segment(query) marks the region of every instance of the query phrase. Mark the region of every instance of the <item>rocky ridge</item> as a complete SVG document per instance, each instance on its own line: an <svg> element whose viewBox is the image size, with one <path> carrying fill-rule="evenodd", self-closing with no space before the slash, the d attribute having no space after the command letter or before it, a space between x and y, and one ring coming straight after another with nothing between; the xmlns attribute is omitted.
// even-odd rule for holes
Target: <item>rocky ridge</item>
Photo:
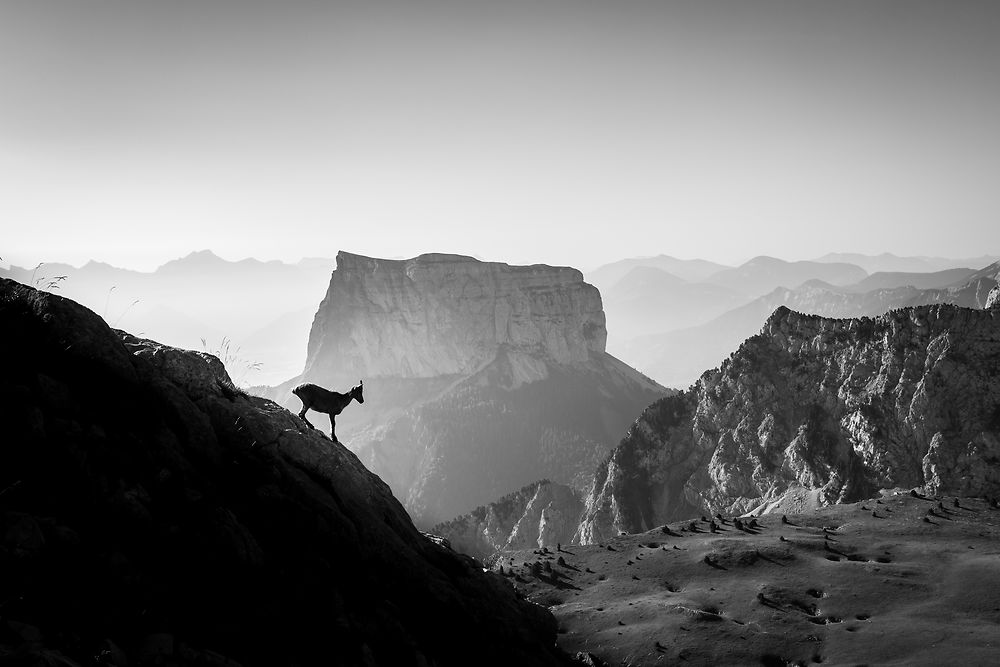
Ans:
<svg viewBox="0 0 1000 667"><path fill-rule="evenodd" d="M481 571L477 563L421 536L386 485L345 448L308 429L295 416L268 400L247 396L234 387L220 361L210 355L179 350L110 329L99 316L72 301L0 279L0 423L5 424L0 455L0 659L22 660L18 664L91 664L96 655L106 664L376 665L562 664L554 645L556 627L548 611L517 598L507 582Z"/></svg>
<svg viewBox="0 0 1000 667"><path fill-rule="evenodd" d="M983 311L944 305L900 309L875 318L834 320L779 308L767 321L761 333L747 340L720 368L705 373L693 388L681 395L664 398L649 406L597 471L576 540L593 544L623 531L640 532L671 520L715 512L729 514L824 505L870 497L878 488L922 487L929 493L975 495L1000 492L1000 322L995 309Z"/></svg>
<svg viewBox="0 0 1000 667"><path fill-rule="evenodd" d="M584 507L581 498L572 488L542 479L496 501L480 507L465 515L437 525L430 532L447 538L456 550L483 559L491 559L494 555L514 550L554 547L572 542Z"/></svg>
<svg viewBox="0 0 1000 667"><path fill-rule="evenodd" d="M1000 280L1000 263L993 263L950 287L921 289L913 286L902 286L876 289L864 292L854 291L853 287L837 287L819 280L811 280L793 289L782 287L728 312L702 325L638 338L615 349L630 363L671 386L686 386L693 382L706 369L717 365L746 339L758 331L761 325L775 309L783 306L799 312L837 318L874 317L899 308L941 303L979 309L984 308L990 292ZM673 354L675 349L685 349L685 355Z"/></svg>

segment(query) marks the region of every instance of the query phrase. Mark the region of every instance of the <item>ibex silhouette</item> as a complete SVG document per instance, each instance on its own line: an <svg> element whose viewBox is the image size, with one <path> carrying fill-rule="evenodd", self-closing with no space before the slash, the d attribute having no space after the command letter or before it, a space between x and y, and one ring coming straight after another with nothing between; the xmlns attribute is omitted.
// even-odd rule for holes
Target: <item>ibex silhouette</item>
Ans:
<svg viewBox="0 0 1000 667"><path fill-rule="evenodd" d="M354 387L346 394L327 390L317 385L309 383L301 384L293 389L292 393L301 399L303 405L299 415L311 428L315 428L306 417L306 413L309 409L329 415L331 424L331 439L340 442L335 434L336 418L352 400L357 400L359 404L364 404L363 391L363 381L359 381L358 385Z"/></svg>

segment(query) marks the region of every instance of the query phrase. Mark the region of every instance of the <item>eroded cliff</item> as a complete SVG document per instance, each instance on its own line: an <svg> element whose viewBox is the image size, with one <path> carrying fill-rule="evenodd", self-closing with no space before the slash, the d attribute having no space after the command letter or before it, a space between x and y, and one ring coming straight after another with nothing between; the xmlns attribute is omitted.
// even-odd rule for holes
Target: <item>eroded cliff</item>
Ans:
<svg viewBox="0 0 1000 667"><path fill-rule="evenodd" d="M218 358L176 349L110 329L99 316L72 301L0 279L0 419L4 429L0 449L0 660L28 664L93 664L116 664L373 665L562 664L554 646L556 625L546 610L517 598L507 583L420 534L386 485L345 448L326 439L277 404L235 390Z"/></svg>
<svg viewBox="0 0 1000 667"><path fill-rule="evenodd" d="M326 297L319 308L310 336L305 375L329 378L334 383L354 381L359 377L429 378L450 375L470 375L494 359L501 346L536 359L562 364L587 362L593 353L604 352L607 335L599 290L583 281L582 274L576 269L541 265L513 266L456 255L427 254L408 260L386 260L340 252ZM529 380L537 369L527 369Z"/></svg>
<svg viewBox="0 0 1000 667"><path fill-rule="evenodd" d="M1000 492L1000 318L997 311L938 305L902 309L874 318L838 320L804 315L780 307L767 321L761 333L747 340L720 368L706 373L686 394L662 399L647 408L620 444L598 468L577 538L588 544L624 532L644 531L667 521L703 513L742 513L760 509L793 508L857 500L885 487L924 487L928 493L975 495Z"/></svg>

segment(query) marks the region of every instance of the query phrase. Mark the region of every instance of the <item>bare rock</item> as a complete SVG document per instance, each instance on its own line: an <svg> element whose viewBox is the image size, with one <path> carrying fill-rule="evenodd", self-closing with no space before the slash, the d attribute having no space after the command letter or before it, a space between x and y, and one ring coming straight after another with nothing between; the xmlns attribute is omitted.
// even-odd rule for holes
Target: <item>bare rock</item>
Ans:
<svg viewBox="0 0 1000 667"><path fill-rule="evenodd" d="M760 334L747 340L720 368L705 373L693 389L683 395L662 399L649 407L597 471L578 538L585 543L597 542L621 531L639 532L682 517L717 511L727 514L769 511L793 511L869 497L880 487L925 487L930 494L992 495L1000 491L1000 391L995 370L1000 362L1000 325L993 312L937 304L898 310L876 318L837 320L804 315L780 307L768 320Z"/></svg>
<svg viewBox="0 0 1000 667"><path fill-rule="evenodd" d="M985 309L990 310L995 310L1000 308L1000 286L996 286L990 291L985 304Z"/></svg>
<svg viewBox="0 0 1000 667"><path fill-rule="evenodd" d="M572 541L583 510L583 503L576 491L570 487L545 480L527 486L494 502L479 507L467 514L435 526L433 532L445 536L457 550L478 558L486 558L497 553L513 550L555 547L563 543L568 544Z"/></svg>
<svg viewBox="0 0 1000 667"><path fill-rule="evenodd" d="M556 363L586 362L592 352L603 352L607 336L600 294L576 269L540 265L513 266L454 255L430 254L407 260L385 260L339 252L329 290L317 314L310 337L306 376L318 375L350 382L362 377L428 378L444 375L470 375L492 360L500 346L528 353L528 358L544 357ZM540 368L524 368L529 378L540 372Z"/></svg>

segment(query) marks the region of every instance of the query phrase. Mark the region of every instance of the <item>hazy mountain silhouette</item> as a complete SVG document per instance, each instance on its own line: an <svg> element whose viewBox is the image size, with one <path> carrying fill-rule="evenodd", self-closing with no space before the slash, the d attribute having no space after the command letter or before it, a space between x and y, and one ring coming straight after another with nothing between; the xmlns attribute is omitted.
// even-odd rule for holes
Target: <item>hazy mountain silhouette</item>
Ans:
<svg viewBox="0 0 1000 667"><path fill-rule="evenodd" d="M845 287L848 291L866 292L871 290L910 286L922 289L939 289L958 284L968 280L977 270L969 268L956 268L939 271L922 273L918 272L879 272L873 273L859 282Z"/></svg>
<svg viewBox="0 0 1000 667"><path fill-rule="evenodd" d="M660 269L687 281L696 282L701 281L718 272L731 267L702 259L683 260L666 255L659 255L652 257L630 258L617 261L586 272L585 276L588 282L598 287L603 293L634 269L640 267Z"/></svg>
<svg viewBox="0 0 1000 667"><path fill-rule="evenodd" d="M897 308L937 303L945 303L980 309L984 308L988 296L1000 277L1000 261L975 272L958 285L937 289L923 289L907 286L860 292L849 291L851 286L840 287L813 280L795 289L778 288L769 293L699 326L633 339L615 349L622 359L666 386L685 387L694 382L704 370L716 367L747 338L755 334L775 309L783 305L798 312L838 318L878 315Z"/></svg>
<svg viewBox="0 0 1000 667"><path fill-rule="evenodd" d="M813 261L820 262L835 262L856 264L871 274L880 272L909 273L934 272L955 268L974 267L984 266L1000 260L1000 256L994 255L984 255L979 257L954 259L950 258L923 256L899 256L888 253L884 253L877 255L869 255L854 253L829 253Z"/></svg>
<svg viewBox="0 0 1000 667"><path fill-rule="evenodd" d="M628 339L702 324L747 301L747 297L736 291L722 286L701 282L689 282L660 269L649 267L635 267L602 294L608 325L608 349L614 354Z"/></svg>
<svg viewBox="0 0 1000 667"><path fill-rule="evenodd" d="M92 261L78 268L63 264L44 264L36 268L11 267L0 271L0 275L36 287L45 287L59 276L66 277L50 290L75 300L103 316L108 323L181 348L217 351L226 338L230 343L232 374L251 384L276 384L296 374L301 368L311 318L280 313L314 312L327 286L335 260L311 258L295 264L252 259L230 262L205 249L171 261L150 272L139 272Z"/></svg>
<svg viewBox="0 0 1000 667"><path fill-rule="evenodd" d="M743 294L753 297L761 296L778 287L796 287L809 280L818 279L833 285L846 285L858 282L867 277L867 272L859 266L846 263L828 263L801 261L791 262L768 256L758 256L735 268L721 271L708 277L705 282L722 286Z"/></svg>

